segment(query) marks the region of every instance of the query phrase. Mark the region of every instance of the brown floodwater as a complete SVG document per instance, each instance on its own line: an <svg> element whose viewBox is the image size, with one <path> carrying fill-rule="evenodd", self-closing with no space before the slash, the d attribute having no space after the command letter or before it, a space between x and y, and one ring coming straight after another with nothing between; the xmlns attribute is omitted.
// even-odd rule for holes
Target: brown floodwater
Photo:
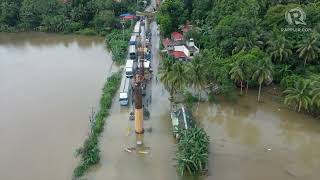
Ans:
<svg viewBox="0 0 320 180"><path fill-rule="evenodd" d="M112 62L110 53L106 51L103 38L35 33L22 33L14 34L0 33L0 161L0 180L64 180L71 179L72 172L77 162L74 152L83 142L88 130L88 119L92 107L96 108L101 93L101 89L104 84Z"/></svg>
<svg viewBox="0 0 320 180"><path fill-rule="evenodd" d="M209 165L210 173L208 179L249 180L271 180L269 179L284 180L294 179L315 180L320 178L320 121L304 114L300 114L289 110L279 103L274 101L272 96L267 93L264 94L264 103L257 103L257 92L251 92L247 95L240 98L237 103L228 103L222 102L218 105L201 104L195 112L196 118L205 129L210 137L211 141L210 146L210 154Z"/></svg>
<svg viewBox="0 0 320 180"><path fill-rule="evenodd" d="M146 129L152 128L152 132L145 132L142 138L148 154L140 154L136 151L126 152L125 148L136 147L135 142L142 137L135 136L133 122L129 121L129 113L133 108L121 108L117 100L113 103L111 114L107 120L107 124L101 140L101 163L92 169L90 173L86 175L86 179L101 180L105 179L116 180L128 179L135 180L189 180L193 179L220 180L289 180L293 179L310 180L318 180L320 176L320 120L315 119L310 116L294 112L287 109L268 93L264 93L264 103L257 103L256 90L240 98L237 103L222 102L215 104L203 103L193 109L195 117L200 126L204 127L210 137L209 175L205 177L179 177L175 167L175 158L176 145L172 135L171 122L169 117L170 107L168 100L168 94L160 83L156 82L154 77L152 84L152 105L146 108L150 109L151 119L144 122ZM153 52L158 52L159 36L153 35ZM153 68L159 64L159 55L154 55L153 62ZM157 31L155 24L151 24L152 30L155 35Z"/></svg>
<svg viewBox="0 0 320 180"><path fill-rule="evenodd" d="M121 180L125 179L136 180L189 180L193 179L220 180L318 180L320 176L320 121L307 115L288 110L264 90L264 103L257 103L256 91L250 91L248 95L242 97L235 103L220 102L216 104L203 103L193 109L195 117L200 126L204 127L210 137L209 175L204 178L179 177L175 167L175 158L176 145L172 135L171 122L169 117L170 109L168 94L160 83L153 78L151 90L152 98L152 104L147 107L150 111L151 119L145 121L145 135L137 136L134 132L134 124L129 119L129 113L133 107L121 108L116 96L102 136L100 140L101 154L100 164L91 169L85 178L89 180ZM0 179L11 180L30 179L34 180L51 179L71 179L72 171L78 161L74 156L74 150L82 144L88 131L88 115L92 106L97 106L102 86L109 71L111 62L109 53L105 50L102 39L76 36L68 36L27 33L29 34L0 34L0 112L1 116L0 125L0 141L1 145L0 154ZM152 41L153 45L153 52L158 52L159 44L156 27L154 23L150 25L154 34ZM123 150L127 148L136 147L136 140L142 140L144 146L130 153ZM158 54L154 54L153 65L156 74L159 58Z"/></svg>

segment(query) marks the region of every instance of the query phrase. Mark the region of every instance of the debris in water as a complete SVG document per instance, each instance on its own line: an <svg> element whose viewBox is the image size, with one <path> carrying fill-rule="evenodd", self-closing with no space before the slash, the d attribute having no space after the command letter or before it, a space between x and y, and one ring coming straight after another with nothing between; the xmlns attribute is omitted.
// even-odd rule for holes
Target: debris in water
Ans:
<svg viewBox="0 0 320 180"><path fill-rule="evenodd" d="M132 147L131 148L127 147L123 149L125 150L124 151L128 152L129 153L130 153L136 150L136 148Z"/></svg>
<svg viewBox="0 0 320 180"><path fill-rule="evenodd" d="M128 148L124 148L124 152L125 151L129 153L131 153L133 151Z"/></svg>
<svg viewBox="0 0 320 180"><path fill-rule="evenodd" d="M286 173L291 176L293 177L297 177L297 175L289 170L290 169L285 169Z"/></svg>
<svg viewBox="0 0 320 180"><path fill-rule="evenodd" d="M137 141L136 144L138 145L142 145L142 141Z"/></svg>
<svg viewBox="0 0 320 180"><path fill-rule="evenodd" d="M149 154L149 152L147 151L138 151L139 154Z"/></svg>
<svg viewBox="0 0 320 180"><path fill-rule="evenodd" d="M264 149L267 151L271 151L273 149L269 148Z"/></svg>

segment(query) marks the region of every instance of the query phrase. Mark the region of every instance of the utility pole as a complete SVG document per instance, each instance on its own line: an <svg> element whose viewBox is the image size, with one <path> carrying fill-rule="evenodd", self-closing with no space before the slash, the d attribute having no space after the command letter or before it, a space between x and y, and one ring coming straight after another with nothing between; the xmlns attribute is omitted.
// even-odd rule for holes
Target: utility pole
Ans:
<svg viewBox="0 0 320 180"><path fill-rule="evenodd" d="M135 132L138 134L142 134L144 133L143 122L144 117L143 116L143 112L144 112L143 108L142 91L142 83L144 78L142 74L141 76L141 69L140 69L138 74L136 74L134 81L134 89L135 107Z"/></svg>
<svg viewBox="0 0 320 180"><path fill-rule="evenodd" d="M140 59L138 58L139 67L140 67L138 72L135 76L134 81L134 88L135 108L135 132L138 134L142 134L144 133L143 122L144 118L143 114L144 115L142 91L144 83L144 78L145 80L144 73L144 50L145 44L144 37L142 37L142 40L141 45L138 52L139 54ZM145 34L142 35L145 36Z"/></svg>
<svg viewBox="0 0 320 180"><path fill-rule="evenodd" d="M123 36L122 37L124 41L124 24L125 24L124 20L121 20L122 27L123 31Z"/></svg>

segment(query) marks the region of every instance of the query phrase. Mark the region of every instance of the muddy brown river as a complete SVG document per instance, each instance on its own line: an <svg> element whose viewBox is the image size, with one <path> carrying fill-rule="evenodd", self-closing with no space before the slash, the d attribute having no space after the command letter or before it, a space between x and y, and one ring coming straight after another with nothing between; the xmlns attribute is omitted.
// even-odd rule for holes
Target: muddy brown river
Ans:
<svg viewBox="0 0 320 180"><path fill-rule="evenodd" d="M111 57L104 47L104 39L78 36L54 35L35 33L28 33L10 34L0 33L0 161L0 180L64 180L71 179L72 172L77 162L74 156L74 150L82 144L87 133L88 121L92 106L96 107L100 96L102 87L111 65Z"/></svg>
<svg viewBox="0 0 320 180"><path fill-rule="evenodd" d="M274 100L272 96L264 93L264 103L256 103L256 92L252 91L240 98L237 103L221 102L217 104L204 103L194 109L195 118L205 129L210 137L209 176L200 178L180 178L174 166L174 161L176 146L172 135L168 94L154 77L152 84L152 104L147 107L150 111L151 119L144 122L147 130L143 136L134 135L133 122L128 120L131 108L121 108L117 100L114 101L105 129L100 140L101 144L101 163L93 168L87 173L85 178L89 180L151 180L188 180L195 179L218 180L318 180L320 176L320 121L309 116L290 111ZM72 171L78 161L73 155L76 148L80 146L83 142L88 130L88 115L92 106L97 106L102 86L109 71L111 62L110 55L105 50L102 39L89 37L52 35L28 33L29 34L0 34L0 141L1 145L0 154L0 179L11 180L29 179L34 180L64 180L71 179ZM134 147L137 139L142 140L145 146L144 153L124 152L125 147ZM153 43L153 52L157 52L159 37L154 34ZM159 62L159 56L154 54L153 67L157 66ZM152 24L153 32L156 32L156 25Z"/></svg>

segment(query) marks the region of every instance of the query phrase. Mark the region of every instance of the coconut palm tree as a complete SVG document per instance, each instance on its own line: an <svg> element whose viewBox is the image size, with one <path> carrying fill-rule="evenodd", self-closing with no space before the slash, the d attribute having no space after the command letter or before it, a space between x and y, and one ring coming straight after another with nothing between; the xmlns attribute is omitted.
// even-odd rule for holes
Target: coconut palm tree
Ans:
<svg viewBox="0 0 320 180"><path fill-rule="evenodd" d="M307 61L311 61L314 60L319 57L320 52L319 37L315 35L313 35L308 38L309 39L304 40L301 44L298 45L299 50L298 48L297 53L299 53L299 58L303 59L304 61L304 68L307 62Z"/></svg>
<svg viewBox="0 0 320 180"><path fill-rule="evenodd" d="M235 43L234 42L235 47L232 51L232 54L235 54L241 51L247 51L253 48L254 46L252 42L247 39L249 38L241 37L240 38L239 37Z"/></svg>
<svg viewBox="0 0 320 180"><path fill-rule="evenodd" d="M312 89L310 93L312 96L312 104L318 107L320 107L320 77L319 77L311 83L312 87Z"/></svg>
<svg viewBox="0 0 320 180"><path fill-rule="evenodd" d="M235 47L232 51L232 54L235 54L242 51L248 51L252 49L253 48L259 47L263 45L263 41L260 40L260 36L258 36L256 32L254 32L245 37L239 37L235 43L234 42Z"/></svg>
<svg viewBox="0 0 320 180"><path fill-rule="evenodd" d="M229 73L231 76L230 78L236 82L240 82L241 89L240 91L240 95L243 95L243 82L245 78L244 71L244 70L242 65L243 64L238 61L238 62L233 63L233 66Z"/></svg>
<svg viewBox="0 0 320 180"><path fill-rule="evenodd" d="M268 81L271 80L272 80L272 75L273 67L271 61L269 59L265 58L265 59L260 60L256 68L257 68L253 74L252 79L257 81L259 85L259 91L258 98L258 102L260 102L261 92L261 88L263 83Z"/></svg>
<svg viewBox="0 0 320 180"><path fill-rule="evenodd" d="M283 36L277 36L277 37L268 41L267 44L268 46L267 51L270 55L273 61L277 61L281 62L285 61L289 58L292 53L292 49L291 51L292 46L290 42Z"/></svg>
<svg viewBox="0 0 320 180"><path fill-rule="evenodd" d="M159 73L160 79L160 80L164 85L164 86L168 87L170 83L169 80L170 82L170 75L169 77L171 70L172 72L172 68L175 62L174 60L168 57L166 58L164 58L160 65L158 75Z"/></svg>
<svg viewBox="0 0 320 180"><path fill-rule="evenodd" d="M180 62L177 62L173 65L172 70L169 74L169 82L170 80L172 87L170 88L174 91L172 92L175 93L179 90L181 90L186 87L187 83L187 78L186 67L184 63Z"/></svg>
<svg viewBox="0 0 320 180"><path fill-rule="evenodd" d="M159 70L158 75L159 73L160 79L160 80L169 91L171 96L170 99L173 99L173 85L171 81L171 76L175 62L174 60L167 57L166 59L165 57L161 64Z"/></svg>
<svg viewBox="0 0 320 180"><path fill-rule="evenodd" d="M202 91L206 83L206 67L204 63L205 62L202 62L200 57L198 56L197 55L187 66L188 81L189 79L188 84L194 87L198 92L199 97L199 101L200 101L201 95L201 89Z"/></svg>
<svg viewBox="0 0 320 180"><path fill-rule="evenodd" d="M294 87L290 87L285 90L284 93L287 94L285 98L284 103L287 105L294 105L296 110L298 109L298 112L300 112L302 107L303 108L307 110L308 110L312 103L312 101L310 97L310 82L305 80L301 80L303 79L300 80L294 84Z"/></svg>

